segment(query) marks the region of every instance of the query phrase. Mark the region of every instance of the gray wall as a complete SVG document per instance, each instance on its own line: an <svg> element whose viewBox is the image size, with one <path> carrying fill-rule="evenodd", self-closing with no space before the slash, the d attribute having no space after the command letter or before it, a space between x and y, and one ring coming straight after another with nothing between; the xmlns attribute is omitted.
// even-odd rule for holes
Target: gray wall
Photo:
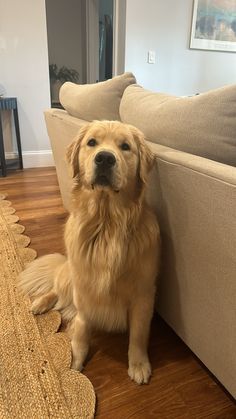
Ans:
<svg viewBox="0 0 236 419"><path fill-rule="evenodd" d="M77 70L80 76L79 81L82 84L86 76L83 61L83 47L84 43L82 25L84 18L82 19L82 0L46 0L47 26L48 40L49 60L50 64L56 64L59 68L63 66Z"/></svg>
<svg viewBox="0 0 236 419"><path fill-rule="evenodd" d="M127 0L126 31L126 43L125 66L126 71L132 71L136 76L139 83L149 89L180 95L187 95L202 92L228 84L236 84L236 53L195 50L189 50L193 0ZM147 64L147 58L148 50L154 50L156 54L156 64Z"/></svg>

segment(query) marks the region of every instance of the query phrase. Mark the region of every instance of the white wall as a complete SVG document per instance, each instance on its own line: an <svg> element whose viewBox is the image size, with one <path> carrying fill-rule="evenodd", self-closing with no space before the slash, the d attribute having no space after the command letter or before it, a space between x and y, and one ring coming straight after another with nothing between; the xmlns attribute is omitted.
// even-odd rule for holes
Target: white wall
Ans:
<svg viewBox="0 0 236 419"><path fill-rule="evenodd" d="M45 0L0 0L0 83L5 89L6 96L16 96L18 100L20 128L21 134L22 148L25 152L25 160L32 150L36 156L38 151L49 150L50 148L43 115L43 110L50 107L50 93L48 67L48 57L45 4Z"/></svg>
<svg viewBox="0 0 236 419"><path fill-rule="evenodd" d="M131 71L135 74L139 84L149 89L180 95L188 95L202 92L228 84L236 84L236 53L195 50L189 50L193 0L127 0L126 31L126 43L125 66L126 71ZM148 49L156 51L156 64L147 64Z"/></svg>

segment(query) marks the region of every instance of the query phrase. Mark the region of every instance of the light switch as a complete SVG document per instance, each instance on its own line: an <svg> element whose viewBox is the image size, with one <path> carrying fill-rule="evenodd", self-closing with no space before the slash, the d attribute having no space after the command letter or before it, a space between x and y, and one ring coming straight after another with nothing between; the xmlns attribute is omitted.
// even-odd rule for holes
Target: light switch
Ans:
<svg viewBox="0 0 236 419"><path fill-rule="evenodd" d="M149 50L148 53L148 63L150 64L154 64L156 61L156 55L155 51Z"/></svg>

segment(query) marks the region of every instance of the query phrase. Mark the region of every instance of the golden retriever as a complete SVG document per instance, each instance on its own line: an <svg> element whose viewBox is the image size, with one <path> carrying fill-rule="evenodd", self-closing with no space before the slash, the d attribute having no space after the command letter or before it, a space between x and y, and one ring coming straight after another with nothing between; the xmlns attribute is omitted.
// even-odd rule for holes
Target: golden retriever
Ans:
<svg viewBox="0 0 236 419"><path fill-rule="evenodd" d="M42 313L52 308L60 310L65 319L72 320L72 367L81 371L89 349L90 333L96 328L108 331L129 329L128 374L138 384L147 383L151 374L151 369L147 352L149 332L154 305L156 279L158 271L160 248L160 234L156 217L145 201L145 188L148 174L154 162L154 156L148 147L141 132L133 126L116 121L95 121L81 128L77 138L68 146L67 157L74 180L71 212L65 228L66 257L58 254L44 256L31 263L20 276L20 285L24 292L33 298L32 312L36 314Z"/></svg>

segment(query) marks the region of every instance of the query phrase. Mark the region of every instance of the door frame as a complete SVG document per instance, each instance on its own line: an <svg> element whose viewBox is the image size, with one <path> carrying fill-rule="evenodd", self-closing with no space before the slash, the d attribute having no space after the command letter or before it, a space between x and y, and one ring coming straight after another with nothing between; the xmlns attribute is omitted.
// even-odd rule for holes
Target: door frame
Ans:
<svg viewBox="0 0 236 419"><path fill-rule="evenodd" d="M86 26L86 71L87 83L96 83L99 79L99 18L98 20L99 12L99 5L98 0L86 0L85 12L86 16L85 22ZM125 64L125 47L126 13L126 0L113 0L113 53L112 74L115 76L124 72Z"/></svg>
<svg viewBox="0 0 236 419"><path fill-rule="evenodd" d="M125 69L125 49L126 27L126 0L113 0L113 67L112 65L113 71L113 76L115 76L123 73Z"/></svg>

